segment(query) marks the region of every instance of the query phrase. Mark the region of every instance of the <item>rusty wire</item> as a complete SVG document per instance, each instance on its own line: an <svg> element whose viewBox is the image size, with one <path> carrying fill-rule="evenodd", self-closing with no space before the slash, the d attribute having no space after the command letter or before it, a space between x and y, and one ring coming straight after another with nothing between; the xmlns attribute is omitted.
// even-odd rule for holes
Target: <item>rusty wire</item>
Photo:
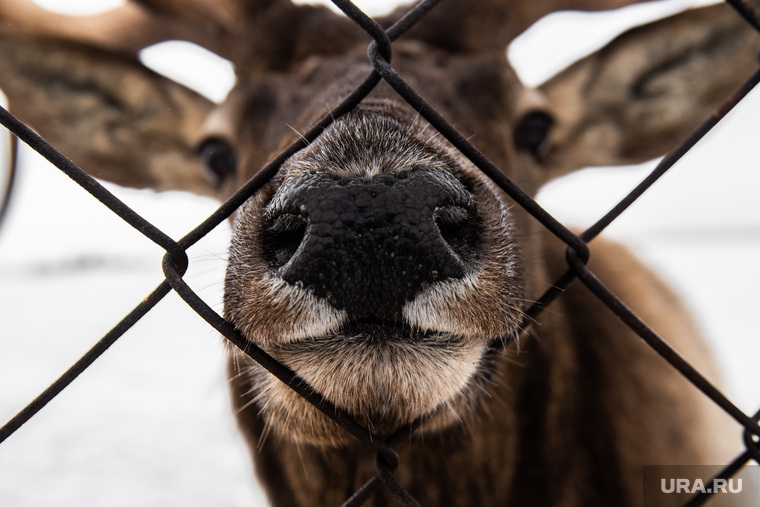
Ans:
<svg viewBox="0 0 760 507"><path fill-rule="evenodd" d="M567 245L567 270L538 301L526 310L522 331L576 280L585 286L666 361L744 427L745 450L723 469L715 478L730 478L752 459L760 464L758 413L751 415L745 414L653 331L595 276L587 265L590 254L590 243L664 174L760 82L760 68L678 147L665 157L646 178L608 213L578 236L557 221L449 123L405 82L392 66L392 44L441 0L422 0L391 27L385 30L348 0L332 0L334 4L369 35L368 57L373 69L361 84L338 105L266 165L204 221L180 240L175 241L131 209L34 132L1 107L0 123L67 175L99 201L166 252L162 264L165 277L151 293L48 388L0 428L0 444L4 441L52 400L161 300L173 290L210 325L227 339L338 424L376 455L376 473L342 505L347 506L361 505L372 497L379 488L384 488L404 505L419 505L392 475L400 460L393 447L415 430L415 422L383 440L359 424L312 389L289 368L279 363L261 349L247 341L233 326L203 301L182 279L189 265L186 250L231 216L237 209L275 175L285 160L308 145L331 123L353 109L384 79L390 86L453 145L517 203ZM747 22L760 32L760 11L743 0L726 0ZM710 498L710 493L699 493L689 501L688 506L701 505Z"/></svg>

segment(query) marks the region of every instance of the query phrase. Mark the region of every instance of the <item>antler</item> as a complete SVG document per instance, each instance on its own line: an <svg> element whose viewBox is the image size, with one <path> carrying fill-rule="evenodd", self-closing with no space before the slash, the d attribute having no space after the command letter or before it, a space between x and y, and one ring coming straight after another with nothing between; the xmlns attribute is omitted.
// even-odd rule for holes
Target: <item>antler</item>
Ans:
<svg viewBox="0 0 760 507"><path fill-rule="evenodd" d="M258 68L280 67L314 53L342 52L348 43L355 42L358 31L356 26L325 8L312 6L295 6L288 0L259 0L246 2L241 0L128 0L124 5L100 14L88 16L68 16L47 11L29 0L0 0L0 33L24 35L49 39L64 39L121 53L134 55L147 46L167 40L184 40L198 44L232 61L245 71Z"/></svg>
<svg viewBox="0 0 760 507"><path fill-rule="evenodd" d="M21 34L52 39L65 39L127 54L133 54L150 45L167 40L184 40L198 44L226 58L235 59L234 47L251 37L262 38L262 32L269 33L273 30L267 27L267 21L294 7L288 0L262 0L245 5L238 0L216 0L210 3L199 0L130 0L121 6L103 13L89 16L73 16L54 13L40 7L30 0L1 0L0 5L0 30L9 33Z"/></svg>
<svg viewBox="0 0 760 507"><path fill-rule="evenodd" d="M200 0L132 0L133 4L138 4L156 20L162 21L162 26L167 33L175 36L163 39L176 38L196 43L226 58L234 59L234 48L246 30L261 30L261 25L248 25L244 19L245 8L240 0L215 0L211 2ZM254 3L259 10L266 10L276 3L286 5L291 5L287 0L261 0Z"/></svg>
<svg viewBox="0 0 760 507"><path fill-rule="evenodd" d="M426 17L416 31L417 35L441 47L457 51L503 50L507 44L543 16L561 10L582 10L586 11L609 10L641 2L645 0L479 0L474 2L444 1Z"/></svg>
<svg viewBox="0 0 760 507"><path fill-rule="evenodd" d="M128 2L122 6L100 14L89 16L72 16L59 14L48 11L28 0L3 0L0 4L0 17L2 32L27 35L40 38L71 40L122 53L135 54L141 49L154 43L172 39L182 39L198 43L213 50L221 49L217 39L207 30L199 30L197 26L185 23L180 20L158 15L149 8L134 2Z"/></svg>

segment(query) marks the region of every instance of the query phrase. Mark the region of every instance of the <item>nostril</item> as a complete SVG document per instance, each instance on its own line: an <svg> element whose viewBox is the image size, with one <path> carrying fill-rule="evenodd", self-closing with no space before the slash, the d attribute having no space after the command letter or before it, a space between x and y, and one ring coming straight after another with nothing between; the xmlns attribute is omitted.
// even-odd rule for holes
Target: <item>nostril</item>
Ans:
<svg viewBox="0 0 760 507"><path fill-rule="evenodd" d="M266 244L270 263L276 268L283 266L293 257L306 236L308 222L306 218L300 215L289 213L285 213L272 220L267 230L267 239Z"/></svg>
<svg viewBox="0 0 760 507"><path fill-rule="evenodd" d="M446 242L457 256L463 260L467 259L474 253L474 230L473 221L470 211L463 207L455 205L451 205L438 208L434 211L434 220L442 239Z"/></svg>
<svg viewBox="0 0 760 507"><path fill-rule="evenodd" d="M398 319L405 304L431 284L463 278L477 263L481 223L473 197L458 180L447 172L418 169L400 180L391 175L379 175L367 181L358 177L337 178L328 174L306 174L286 180L274 194L263 211L259 244L270 269L285 283L308 290L315 297L324 299L336 309L345 310L351 319L375 318L384 321Z"/></svg>

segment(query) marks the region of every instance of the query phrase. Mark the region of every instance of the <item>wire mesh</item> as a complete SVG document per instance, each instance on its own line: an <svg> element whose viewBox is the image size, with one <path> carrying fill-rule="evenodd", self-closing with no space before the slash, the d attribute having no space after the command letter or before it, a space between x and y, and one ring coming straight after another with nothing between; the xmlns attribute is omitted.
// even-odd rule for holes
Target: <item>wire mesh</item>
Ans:
<svg viewBox="0 0 760 507"><path fill-rule="evenodd" d="M340 103L270 162L227 200L210 216L184 237L176 241L142 217L6 110L0 108L0 123L63 172L115 214L165 251L162 266L165 277L152 292L59 378L0 429L0 444L47 405L170 292L174 291L215 330L348 432L376 455L376 473L343 504L349 506L364 504L382 487L404 505L419 505L392 474L400 462L394 447L415 429L417 422L400 429L386 440L362 426L311 388L293 371L250 342L230 323L209 306L183 279L189 265L187 250L228 218L278 172L284 161L314 141L331 123L356 107L382 81L387 83L431 125L517 203L566 245L567 270L536 303L526 310L522 331L575 281L579 281L666 361L743 427L745 450L715 478L729 478L750 460L760 462L758 413L749 415L741 410L634 313L587 266L591 242L662 176L754 88L760 79L759 69L680 145L662 160L646 178L608 213L581 234L576 234L556 220L449 123L398 74L391 64L394 42L438 4L440 0L423 0L386 31L348 0L333 0L334 4L372 38L367 52L372 69L363 82ZM740 0L727 0L741 16L760 31L760 13L750 4ZM700 505L710 498L707 493L696 495L687 505Z"/></svg>

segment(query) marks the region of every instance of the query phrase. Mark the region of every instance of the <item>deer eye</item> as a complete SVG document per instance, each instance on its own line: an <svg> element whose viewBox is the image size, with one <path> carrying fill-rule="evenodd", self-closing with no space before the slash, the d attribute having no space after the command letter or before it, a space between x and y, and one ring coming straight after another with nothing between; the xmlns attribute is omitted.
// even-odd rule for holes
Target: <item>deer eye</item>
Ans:
<svg viewBox="0 0 760 507"><path fill-rule="evenodd" d="M550 132L554 122L553 118L547 113L540 111L531 111L524 115L516 127L514 133L514 143L517 148L529 152L536 160L541 161L546 155L551 147L550 138Z"/></svg>
<svg viewBox="0 0 760 507"><path fill-rule="evenodd" d="M218 138L211 138L202 143L199 152L204 168L206 177L218 188L228 181L236 173L237 167L237 159L233 148L228 141Z"/></svg>

